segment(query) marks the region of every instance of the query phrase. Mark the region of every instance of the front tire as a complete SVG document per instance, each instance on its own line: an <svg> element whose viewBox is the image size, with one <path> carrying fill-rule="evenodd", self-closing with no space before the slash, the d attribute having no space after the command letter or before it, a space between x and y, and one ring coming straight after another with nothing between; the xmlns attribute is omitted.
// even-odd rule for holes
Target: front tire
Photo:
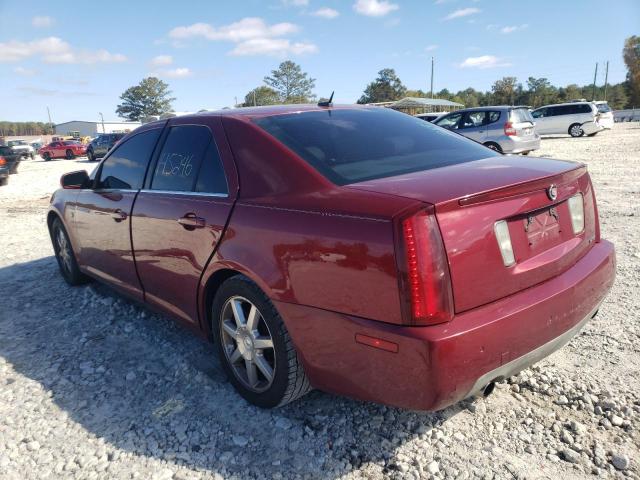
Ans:
<svg viewBox="0 0 640 480"><path fill-rule="evenodd" d="M211 313L213 337L220 361L231 382L240 395L249 402L262 408L271 408L287 404L306 394L311 388L302 364L282 319L270 300L255 283L240 274L226 280L219 288L213 300Z"/></svg>
<svg viewBox="0 0 640 480"><path fill-rule="evenodd" d="M582 129L580 124L576 123L569 126L568 132L570 136L575 138L580 137L584 135L584 131Z"/></svg>
<svg viewBox="0 0 640 480"><path fill-rule="evenodd" d="M42 156L43 160L46 162L51 160L51 156L49 152L44 152Z"/></svg>
<svg viewBox="0 0 640 480"><path fill-rule="evenodd" d="M9 177L2 177L4 178L0 178L0 186L4 186L8 185L8 183Z"/></svg>
<svg viewBox="0 0 640 480"><path fill-rule="evenodd" d="M87 157L89 162L93 162L95 159L94 155L92 150L88 150L87 153Z"/></svg>
<svg viewBox="0 0 640 480"><path fill-rule="evenodd" d="M83 284L90 279L80 271L66 230L60 219L56 218L52 223L50 229L50 234L56 259L61 273L66 282L70 285L75 286Z"/></svg>
<svg viewBox="0 0 640 480"><path fill-rule="evenodd" d="M75 156L72 150L66 150L66 159L70 160L75 158Z"/></svg>

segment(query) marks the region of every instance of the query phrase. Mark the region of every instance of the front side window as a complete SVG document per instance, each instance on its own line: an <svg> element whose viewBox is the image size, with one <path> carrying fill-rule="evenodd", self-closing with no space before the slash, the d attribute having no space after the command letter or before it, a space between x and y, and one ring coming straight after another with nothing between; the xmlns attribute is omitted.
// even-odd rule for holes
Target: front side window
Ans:
<svg viewBox="0 0 640 480"><path fill-rule="evenodd" d="M461 113L455 113L457 114L452 114L442 118L435 123L439 126L450 129L457 129L462 115Z"/></svg>
<svg viewBox="0 0 640 480"><path fill-rule="evenodd" d="M547 108L541 108L532 112L531 114L533 118L541 118L548 117L549 115L549 109Z"/></svg>
<svg viewBox="0 0 640 480"><path fill-rule="evenodd" d="M204 156L212 139L211 133L208 127L192 125L172 126L161 151L157 162L150 189L157 190L180 191L192 191Z"/></svg>
<svg viewBox="0 0 640 480"><path fill-rule="evenodd" d="M253 120L257 125L289 148L335 184L342 185L458 164L500 155L473 141L446 131L431 124L406 114L383 108L364 108L360 109L336 109L269 116Z"/></svg>
<svg viewBox="0 0 640 480"><path fill-rule="evenodd" d="M157 128L145 131L130 138L113 150L111 154L102 163L98 188L107 189L132 189L136 190L141 188L143 182L146 169L154 147L158 139L161 129Z"/></svg>

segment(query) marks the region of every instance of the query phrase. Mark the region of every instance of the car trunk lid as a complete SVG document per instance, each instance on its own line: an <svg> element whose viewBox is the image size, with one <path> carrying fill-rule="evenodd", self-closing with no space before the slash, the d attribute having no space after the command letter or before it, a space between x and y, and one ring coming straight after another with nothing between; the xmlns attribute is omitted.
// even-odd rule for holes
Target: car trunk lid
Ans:
<svg viewBox="0 0 640 480"><path fill-rule="evenodd" d="M364 189L406 197L434 205L449 264L456 312L462 312L493 301L547 280L563 272L588 251L598 235L594 199L591 183L585 167L576 163L549 159L503 156L395 177L352 184L350 188ZM506 220L515 259L514 265L505 266L494 231L496 222ZM585 229L574 235L567 199L581 192L584 198ZM551 200L548 187L556 185L557 197Z"/></svg>

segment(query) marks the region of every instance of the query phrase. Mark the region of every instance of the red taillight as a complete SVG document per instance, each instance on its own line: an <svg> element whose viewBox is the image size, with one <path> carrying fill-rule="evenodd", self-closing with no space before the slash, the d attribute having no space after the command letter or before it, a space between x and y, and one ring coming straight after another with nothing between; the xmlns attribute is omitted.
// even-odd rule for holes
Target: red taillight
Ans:
<svg viewBox="0 0 640 480"><path fill-rule="evenodd" d="M505 135L510 136L516 136L517 134L516 130L513 126L512 122L509 121L504 124L504 131Z"/></svg>
<svg viewBox="0 0 640 480"><path fill-rule="evenodd" d="M6 164L6 161L4 157L2 156L0 156L0 166L2 166Z"/></svg>
<svg viewBox="0 0 640 480"><path fill-rule="evenodd" d="M453 315L453 300L448 266L445 251L437 222L432 211L422 210L402 221L402 227L404 263L401 267L403 274L403 288L405 296L405 316L411 325L431 325L450 321Z"/></svg>

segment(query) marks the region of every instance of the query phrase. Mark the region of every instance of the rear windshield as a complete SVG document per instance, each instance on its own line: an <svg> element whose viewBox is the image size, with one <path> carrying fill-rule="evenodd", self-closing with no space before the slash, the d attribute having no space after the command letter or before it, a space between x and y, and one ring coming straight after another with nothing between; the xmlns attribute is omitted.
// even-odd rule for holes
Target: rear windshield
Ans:
<svg viewBox="0 0 640 480"><path fill-rule="evenodd" d="M493 156L500 155L483 146L432 124L406 114L382 108L352 110L340 109L280 115L256 119L255 123L295 152L331 181L339 185L343 185L372 179L388 177L468 162Z"/></svg>
<svg viewBox="0 0 640 480"><path fill-rule="evenodd" d="M533 118L530 113L528 109L524 108L520 108L511 110L511 121L514 123L533 122Z"/></svg>
<svg viewBox="0 0 640 480"><path fill-rule="evenodd" d="M597 108L599 113L607 113L612 111L608 104L604 103L600 104L596 104Z"/></svg>

